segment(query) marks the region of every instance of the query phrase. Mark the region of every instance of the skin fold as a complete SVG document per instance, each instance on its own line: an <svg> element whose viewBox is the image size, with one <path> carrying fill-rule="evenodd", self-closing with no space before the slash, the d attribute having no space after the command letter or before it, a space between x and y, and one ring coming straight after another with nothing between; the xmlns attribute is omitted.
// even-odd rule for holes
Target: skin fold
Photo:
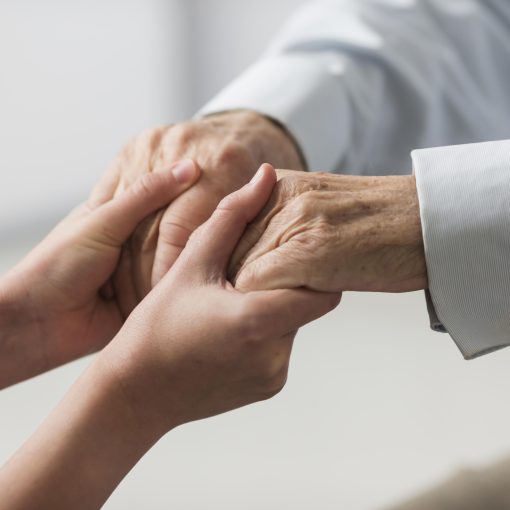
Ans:
<svg viewBox="0 0 510 510"><path fill-rule="evenodd" d="M279 180L267 205L245 232L232 258L229 269L229 274L238 289L286 288L302 287L322 291L349 291L404 292L427 288L427 279L417 195L414 176L364 177L278 170Z"/></svg>

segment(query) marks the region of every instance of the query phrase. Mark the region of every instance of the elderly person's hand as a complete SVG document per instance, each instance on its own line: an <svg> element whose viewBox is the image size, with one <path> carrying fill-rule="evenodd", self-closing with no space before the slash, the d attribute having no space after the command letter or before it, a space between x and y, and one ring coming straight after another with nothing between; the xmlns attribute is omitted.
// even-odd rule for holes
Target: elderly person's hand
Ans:
<svg viewBox="0 0 510 510"><path fill-rule="evenodd" d="M238 289L269 289L302 287L323 291L366 291L403 292L427 288L427 280L418 202L414 176L363 177L331 174L279 171L279 181L268 204L244 235L232 258L229 272Z"/></svg>
<svg viewBox="0 0 510 510"><path fill-rule="evenodd" d="M139 223L152 213L169 204L174 198L187 189L199 178L199 170L192 161L186 161L157 174L147 174L137 180L127 189L110 200L91 199L74 210L21 262L2 279L0 285L0 388L4 387L55 367L101 348L115 336L132 309L126 308L122 302L110 293L107 285L118 265L122 246L133 233ZM130 277L124 281L124 292L132 293L129 287Z"/></svg>
<svg viewBox="0 0 510 510"><path fill-rule="evenodd" d="M170 207L142 225L125 249L124 262L115 283L116 287L134 274L138 275L134 282L137 291L135 295L123 295L127 307L134 307L164 275L176 260L192 232L210 216L221 199L248 182L260 165L265 162L278 166L300 170L302 165L298 151L294 143L284 130L266 118L253 112L241 111L211 116L203 119L155 129L143 134L128 144L121 153L106 176L96 189L97 196L104 199L115 195L144 173L164 171L170 163L187 158L195 160L204 172L199 183L172 203ZM116 288L118 294L122 289Z"/></svg>

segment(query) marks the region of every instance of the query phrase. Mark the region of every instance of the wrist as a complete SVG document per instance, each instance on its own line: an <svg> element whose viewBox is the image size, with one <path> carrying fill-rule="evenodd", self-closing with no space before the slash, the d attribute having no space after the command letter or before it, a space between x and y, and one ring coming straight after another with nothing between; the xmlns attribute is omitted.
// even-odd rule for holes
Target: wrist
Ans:
<svg viewBox="0 0 510 510"><path fill-rule="evenodd" d="M118 406L129 419L131 434L136 439L139 449L148 448L171 430L182 424L184 420L179 420L175 413L179 398L172 399L167 389L159 391L157 387L158 380L166 384L165 373L159 380L157 374L161 371L157 360L142 360L145 354L137 349L138 345L148 340L144 337L142 342L138 342L139 328L128 321L112 342L99 354L94 363L94 368L98 379L102 381L103 393L115 398ZM161 396L164 392L166 397L163 406L161 402Z"/></svg>
<svg viewBox="0 0 510 510"><path fill-rule="evenodd" d="M234 111L222 112L205 117L204 121L218 121L226 123L236 131L240 142L250 149L257 168L264 162L271 163L274 167L305 171L306 167L302 153L298 144L284 126L272 119L255 111L249 110L236 110Z"/></svg>
<svg viewBox="0 0 510 510"><path fill-rule="evenodd" d="M30 297L25 284L25 279L21 271L15 269L0 279L0 388L4 388L43 372L47 369L47 355L40 341L42 324L30 303Z"/></svg>
<svg viewBox="0 0 510 510"><path fill-rule="evenodd" d="M414 176L366 176L326 175L321 178L327 182L321 184L324 189L336 191L336 195L331 201L332 210L328 214L335 218L336 230L335 238L331 243L336 249L333 263L335 268L341 260L340 274L344 290L383 292L409 292L428 288L427 275L421 226L420 212Z"/></svg>
<svg viewBox="0 0 510 510"><path fill-rule="evenodd" d="M373 289L394 292L406 292L426 289L428 285L419 206L415 178L413 175L393 176L370 177L371 184L366 191L367 202L369 209L376 212L370 226L377 232L376 241L378 246L375 252L379 255L374 259L379 261L381 289Z"/></svg>
<svg viewBox="0 0 510 510"><path fill-rule="evenodd" d="M0 493L8 492L11 505L17 508L100 508L121 480L151 447L155 442L140 427L130 408L125 403L109 373L104 371L100 364L94 362L77 381L56 408L28 441L3 468L0 477Z"/></svg>
<svg viewBox="0 0 510 510"><path fill-rule="evenodd" d="M413 255L410 262L416 274L415 281L415 286L422 291L428 288L428 279L424 247L423 236L419 203L417 190L416 179L414 175L404 176L407 181L407 186L409 198L409 213L407 220L409 227L413 233L411 237L414 241L414 246Z"/></svg>
<svg viewBox="0 0 510 510"><path fill-rule="evenodd" d="M105 414L109 414L112 428L116 430L116 434L121 435L131 446L132 452L141 457L147 451L164 435L159 424L149 420L142 402L138 404L131 388L137 384L131 376L134 372L126 370L128 364L122 354L116 359L119 353L113 351L111 356L107 347L97 356L84 375L84 385L89 387L95 403L98 409L102 409ZM117 340L124 342L123 338Z"/></svg>

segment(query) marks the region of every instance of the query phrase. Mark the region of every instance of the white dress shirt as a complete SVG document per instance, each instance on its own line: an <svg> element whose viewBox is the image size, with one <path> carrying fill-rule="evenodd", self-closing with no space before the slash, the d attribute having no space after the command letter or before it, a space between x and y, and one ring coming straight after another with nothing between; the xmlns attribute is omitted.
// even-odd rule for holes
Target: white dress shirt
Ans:
<svg viewBox="0 0 510 510"><path fill-rule="evenodd" d="M318 0L304 5L282 30L267 54L205 106L200 115L235 109L253 109L282 123L299 143L310 169L364 175L405 174L414 169L417 180L429 282L431 320L438 330L448 330L467 359L510 344L510 140L488 143L473 143L510 138L510 0Z"/></svg>

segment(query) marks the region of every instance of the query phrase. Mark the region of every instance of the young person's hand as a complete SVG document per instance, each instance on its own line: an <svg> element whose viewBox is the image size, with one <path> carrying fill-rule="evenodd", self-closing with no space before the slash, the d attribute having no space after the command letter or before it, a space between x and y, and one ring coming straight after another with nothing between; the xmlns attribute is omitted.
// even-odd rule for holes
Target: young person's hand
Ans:
<svg viewBox="0 0 510 510"><path fill-rule="evenodd" d="M239 293L226 281L226 268L231 254L247 223L253 219L269 197L276 178L273 168L265 165L251 183L222 201L210 219L195 232L174 266L132 314L116 337L99 355L44 424L0 472L0 510L27 510L45 508L82 510L101 507L119 482L160 437L174 427L268 398L278 392L285 383L293 339L298 328L333 309L339 302L339 295L294 289Z"/></svg>
<svg viewBox="0 0 510 510"><path fill-rule="evenodd" d="M117 374L122 389L149 430L155 425L160 434L181 423L203 418L270 397L282 389L286 379L293 340L298 328L332 310L339 302L340 294L318 293L302 289L261 291L244 293L235 290L226 278L226 270L232 253L247 224L256 216L268 199L276 181L275 170L269 165L263 165L250 183L222 200L209 220L194 233L175 265L132 314L117 337L101 354L102 362Z"/></svg>
<svg viewBox="0 0 510 510"><path fill-rule="evenodd" d="M99 349L114 337L137 302L134 298L134 283L128 270L123 272L123 278L116 281L117 294L113 294L109 281L118 266L122 246L144 219L167 204L197 181L200 171L193 161L187 159L164 172L144 175L118 196L109 200L91 199L74 210L19 264L0 281L0 322L2 326L0 336L1 359L0 370L0 387L14 383Z"/></svg>

